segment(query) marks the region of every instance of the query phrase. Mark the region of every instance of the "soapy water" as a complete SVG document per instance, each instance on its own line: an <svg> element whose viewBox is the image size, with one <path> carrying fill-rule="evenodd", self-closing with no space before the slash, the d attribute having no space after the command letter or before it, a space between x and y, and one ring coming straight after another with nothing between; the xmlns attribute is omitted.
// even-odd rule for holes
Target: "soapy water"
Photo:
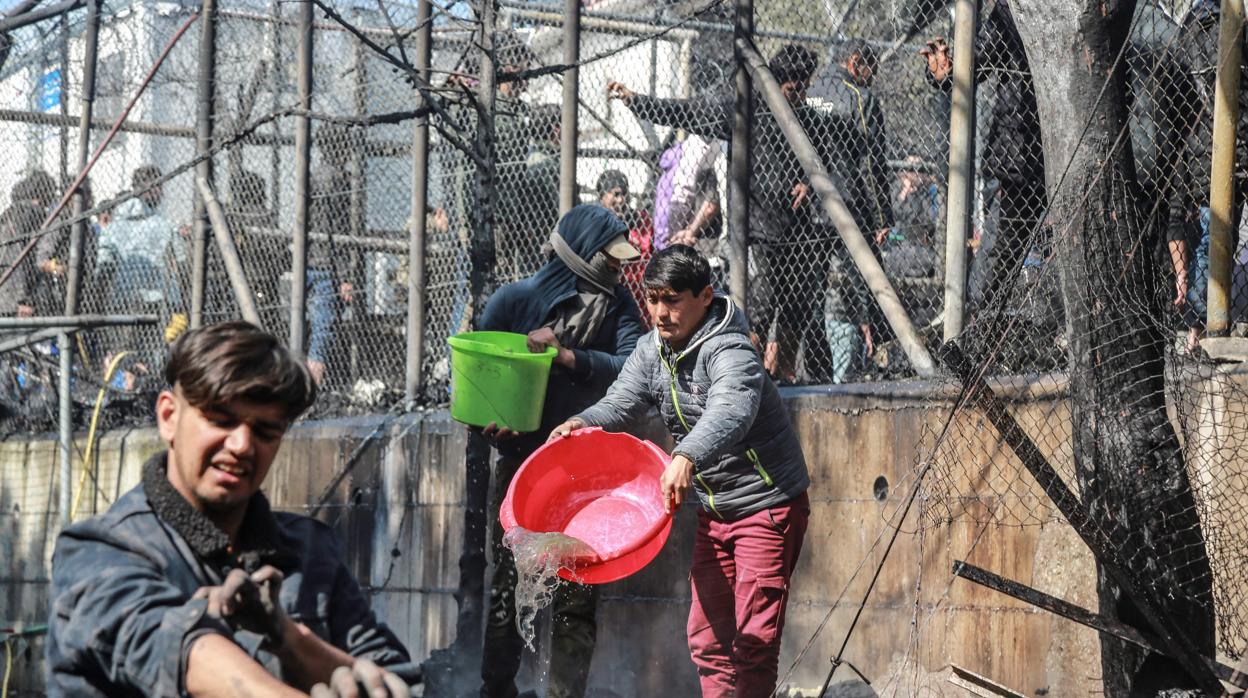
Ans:
<svg viewBox="0 0 1248 698"><path fill-rule="evenodd" d="M573 578L577 578L577 568L597 560L597 554L590 545L576 538L557 532L535 532L516 526L504 535L504 545L512 552L517 572L517 580L514 598L517 629L529 650L534 651L535 628L534 622L538 613L553 602L555 592L561 581L558 573L561 568L568 570Z"/></svg>

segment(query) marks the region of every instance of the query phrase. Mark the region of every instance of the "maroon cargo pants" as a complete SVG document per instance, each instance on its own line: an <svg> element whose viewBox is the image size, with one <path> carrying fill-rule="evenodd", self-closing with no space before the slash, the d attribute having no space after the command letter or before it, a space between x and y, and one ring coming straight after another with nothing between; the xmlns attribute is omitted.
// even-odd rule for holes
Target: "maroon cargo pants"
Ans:
<svg viewBox="0 0 1248 698"><path fill-rule="evenodd" d="M693 598L687 628L689 648L700 678L703 698L768 698L776 684L781 637L791 576L798 560L809 518L810 504L805 492L787 502L734 521L723 521L700 509L690 578Z"/></svg>

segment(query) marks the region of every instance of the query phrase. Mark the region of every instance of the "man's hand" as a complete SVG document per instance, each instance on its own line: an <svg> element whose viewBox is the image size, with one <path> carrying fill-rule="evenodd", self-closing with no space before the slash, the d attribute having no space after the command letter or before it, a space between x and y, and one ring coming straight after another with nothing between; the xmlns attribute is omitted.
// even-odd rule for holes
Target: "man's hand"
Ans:
<svg viewBox="0 0 1248 698"><path fill-rule="evenodd" d="M809 185L803 182L796 183L789 194L793 198L791 210L796 211L803 205L804 205L809 197L810 191Z"/></svg>
<svg viewBox="0 0 1248 698"><path fill-rule="evenodd" d="M324 380L326 373L326 365L324 362L311 359L307 359L306 365L315 383L319 386Z"/></svg>
<svg viewBox="0 0 1248 698"><path fill-rule="evenodd" d="M890 232L890 228L883 228L876 231L874 235L875 244L878 247L882 246L887 239Z"/></svg>
<svg viewBox="0 0 1248 698"><path fill-rule="evenodd" d="M573 431L587 427L585 422L578 418L571 418L558 426L549 434L548 441L570 436Z"/></svg>
<svg viewBox="0 0 1248 698"><path fill-rule="evenodd" d="M494 443L511 439L520 435L520 432L513 431L504 426L500 427L494 422L490 422L487 426L482 429L482 435Z"/></svg>
<svg viewBox="0 0 1248 698"><path fill-rule="evenodd" d="M341 282L339 289L339 293L342 300L347 303L353 302L354 297L353 292L354 290L352 282Z"/></svg>
<svg viewBox="0 0 1248 698"><path fill-rule="evenodd" d="M697 234L688 227L669 236L668 244L679 244L691 246L695 245L699 239Z"/></svg>
<svg viewBox="0 0 1248 698"><path fill-rule="evenodd" d="M569 369L575 368L575 353L561 345L553 330L548 327L543 327L528 333L527 338L527 346L529 351L535 353L543 353L547 347L554 347L557 351L554 363Z"/></svg>
<svg viewBox="0 0 1248 698"><path fill-rule="evenodd" d="M664 500L665 513L670 513L682 504L685 499L685 493L691 485L694 463L684 455L676 454L672 459L660 479L660 486Z"/></svg>
<svg viewBox="0 0 1248 698"><path fill-rule="evenodd" d="M925 49L920 49L919 54L926 58L928 72L935 81L942 82L948 77L952 70L952 59L949 52L949 47L943 37L939 37L927 42Z"/></svg>
<svg viewBox="0 0 1248 698"><path fill-rule="evenodd" d="M320 683L313 686L310 694L311 698L410 698L410 689L402 680L368 660L357 660L351 668L340 667L334 671L329 684Z"/></svg>
<svg viewBox="0 0 1248 698"><path fill-rule="evenodd" d="M627 103L635 96L634 92L620 82L610 81L607 86L608 99L619 99Z"/></svg>
<svg viewBox="0 0 1248 698"><path fill-rule="evenodd" d="M207 612L209 616L229 621L232 626L265 636L274 646L279 647L284 644L289 619L280 603L280 593L283 576L275 567L266 565L250 576L242 569L233 569L220 586L202 587L195 592L192 599L207 599Z"/></svg>

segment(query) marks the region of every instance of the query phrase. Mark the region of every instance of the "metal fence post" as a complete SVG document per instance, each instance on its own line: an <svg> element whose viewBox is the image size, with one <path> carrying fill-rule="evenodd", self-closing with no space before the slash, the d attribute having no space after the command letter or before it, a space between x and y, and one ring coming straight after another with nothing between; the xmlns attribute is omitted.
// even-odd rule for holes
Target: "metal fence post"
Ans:
<svg viewBox="0 0 1248 698"><path fill-rule="evenodd" d="M951 103L949 164L946 226L943 319L943 338L948 342L962 333L964 319L967 252L966 244L971 226L975 129L975 49L978 0L958 0L955 9L953 81Z"/></svg>
<svg viewBox="0 0 1248 698"><path fill-rule="evenodd" d="M215 115L216 37L218 11L217 0L202 0L202 20L197 85L196 151L199 156L212 148ZM192 251L190 326L194 328L203 325L207 264L207 241L208 221L203 198L196 189L194 200ZM206 159L196 165L196 178L213 183L213 165L211 159Z"/></svg>
<svg viewBox="0 0 1248 698"><path fill-rule="evenodd" d="M429 122L427 116L420 116L415 121L412 150L413 155L408 275L408 308L406 342L405 402L410 409L421 393L423 372L426 313L426 249L428 189ZM419 79L427 84L430 77L431 47L431 0L419 0L417 7L416 64ZM417 110L424 106L424 97L418 91L415 98Z"/></svg>
<svg viewBox="0 0 1248 698"><path fill-rule="evenodd" d="M71 523L73 458L72 382L73 356L69 332L61 332L57 337L59 368L58 394L59 460L59 518L62 529ZM90 152L90 125L93 114L99 29L99 0L90 0L87 4L87 21L84 36L84 56L79 131L77 170L81 173L86 167ZM70 227L69 256L65 290L65 316L77 315L80 295L85 224L80 222ZM81 186L74 194L72 212L78 216L85 209ZM68 63L62 65L62 71L68 72Z"/></svg>
<svg viewBox="0 0 1248 698"><path fill-rule="evenodd" d="M577 150L579 90L579 68L571 67L564 72L562 78L561 147L560 170L560 215L566 212L576 205L577 191ZM580 50L581 0L564 0L564 46L563 61L566 66L575 66L579 61Z"/></svg>
<svg viewBox="0 0 1248 698"><path fill-rule="evenodd" d="M750 124L753 118L753 85L742 51L734 45L734 61L736 96L736 105L731 142L730 161L729 231L730 249L729 288L733 300L748 314L748 282L751 163L752 151ZM752 42L754 29L753 0L735 0L734 38Z"/></svg>
<svg viewBox="0 0 1248 698"><path fill-rule="evenodd" d="M1232 222L1235 212L1234 180L1236 125L1238 121L1244 20L1243 0L1222 0L1221 7L1214 113L1213 120L1211 178L1210 184L1209 263L1207 291L1207 331L1210 336L1225 336L1230 326L1231 261L1234 252Z"/></svg>
<svg viewBox="0 0 1248 698"><path fill-rule="evenodd" d="M308 249L307 251L310 193L311 121L307 111L311 109L311 94L313 86L313 6L311 0L300 0L298 23L299 42L297 52L297 78L300 107L303 111L295 119L295 162L294 225L293 229L290 325L290 348L302 357L304 351L305 333L307 267Z"/></svg>

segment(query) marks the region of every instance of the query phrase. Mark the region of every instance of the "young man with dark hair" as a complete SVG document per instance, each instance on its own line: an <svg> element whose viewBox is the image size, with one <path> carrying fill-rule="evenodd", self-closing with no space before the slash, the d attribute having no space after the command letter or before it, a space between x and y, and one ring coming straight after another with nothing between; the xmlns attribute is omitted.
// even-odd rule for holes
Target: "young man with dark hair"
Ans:
<svg viewBox="0 0 1248 698"><path fill-rule="evenodd" d="M655 329L640 341L603 399L552 430L550 438L568 437L577 429L596 425L616 432L630 429L651 408L657 408L677 443L660 483L668 511L682 503L689 488L694 486L701 504L690 578L693 598L687 629L689 646L705 698L766 698L775 688L780 643L791 576L799 556L809 516L809 476L801 448L778 393L749 339L747 322L730 299L712 292L709 263L691 247L676 244L656 253L645 271L647 306Z"/></svg>
<svg viewBox="0 0 1248 698"><path fill-rule="evenodd" d="M68 696L246 696L355 695L359 683L374 695L408 696L403 680L378 667L408 662L407 651L370 610L367 599L347 567L340 542L326 525L306 516L273 511L260 490L290 424L313 403L317 391L309 371L276 338L247 323L233 321L187 332L174 343L165 372L168 385L155 404L158 430L169 448L144 463L141 483L113 504L105 514L74 524L60 533L53 558L47 660L49 694Z"/></svg>

